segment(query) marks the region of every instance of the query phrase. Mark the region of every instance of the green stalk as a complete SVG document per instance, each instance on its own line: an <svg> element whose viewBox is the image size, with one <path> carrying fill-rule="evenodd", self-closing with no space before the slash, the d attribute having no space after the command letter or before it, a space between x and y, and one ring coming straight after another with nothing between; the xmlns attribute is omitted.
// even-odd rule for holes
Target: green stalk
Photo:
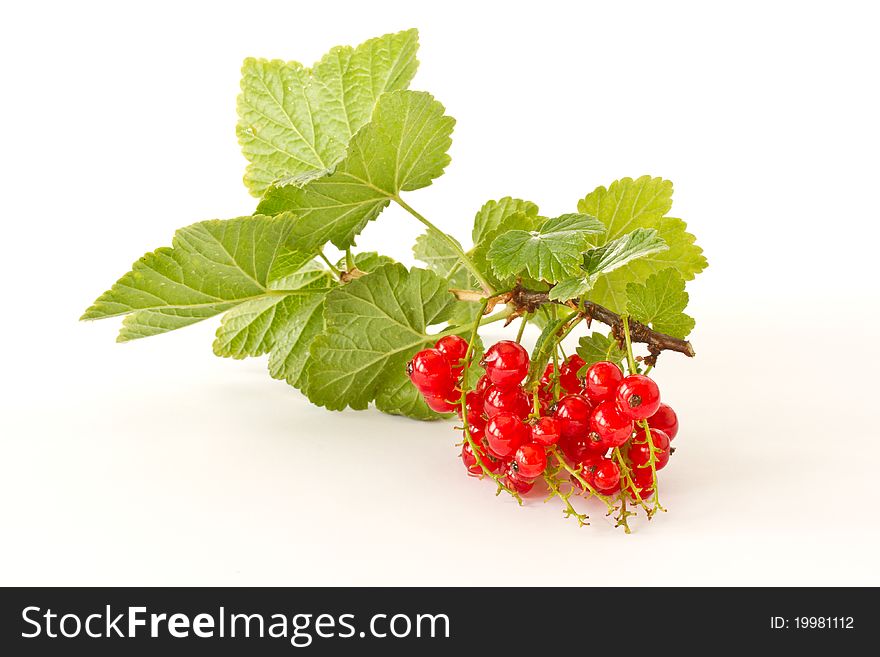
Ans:
<svg viewBox="0 0 880 657"><path fill-rule="evenodd" d="M495 293L492 285L479 270L457 242L449 235L438 228L422 215L404 201L398 196L391 197L396 203L429 229L437 233L457 256L462 263L480 284L487 294L492 295Z"/></svg>

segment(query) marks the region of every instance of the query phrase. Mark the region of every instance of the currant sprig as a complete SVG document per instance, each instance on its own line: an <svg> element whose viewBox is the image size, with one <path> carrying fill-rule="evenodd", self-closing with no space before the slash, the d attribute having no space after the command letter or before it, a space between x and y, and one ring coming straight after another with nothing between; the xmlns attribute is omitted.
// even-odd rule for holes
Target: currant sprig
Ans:
<svg viewBox="0 0 880 657"><path fill-rule="evenodd" d="M434 96L407 88L417 70L418 33L412 29L371 39L355 47L336 47L311 67L290 61L248 58L243 64L237 133L247 164L244 183L258 200L254 214L199 222L179 229L168 246L148 252L86 310L83 320L122 317L121 342L157 335L222 315L212 350L220 357L237 358L268 356L269 372L328 410L377 410L430 421L458 413L462 421L461 458L469 474L491 481L517 501L544 488L562 502L565 515L587 524L580 498L601 500L626 532L635 507L651 518L660 509L658 471L667 466L679 421L650 376L664 350L694 357L686 283L708 265L684 221L671 215L673 183L658 177L623 178L589 192L559 216L544 216L534 202L509 196L485 202L475 214L469 243L455 238L410 200L409 194L434 183L448 167L454 120ZM356 238L393 203L424 228L412 253L425 267L407 267L384 254L355 251ZM518 321L514 335L484 349L478 330L489 323ZM530 354L523 345L529 324L542 330ZM563 342L586 328L573 354ZM593 330L594 322L608 327L608 334ZM636 357L632 345L641 345L647 351Z"/></svg>

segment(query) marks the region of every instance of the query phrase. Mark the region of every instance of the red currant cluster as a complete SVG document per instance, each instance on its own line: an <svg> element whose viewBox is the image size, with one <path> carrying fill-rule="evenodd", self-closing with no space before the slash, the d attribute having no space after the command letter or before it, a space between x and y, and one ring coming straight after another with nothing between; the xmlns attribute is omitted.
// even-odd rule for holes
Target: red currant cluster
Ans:
<svg viewBox="0 0 880 657"><path fill-rule="evenodd" d="M596 492L608 496L620 491L625 479L611 452L617 447L620 461L626 465L633 485L627 487L630 496L644 500L653 495L654 473L669 463L670 443L678 431L678 420L672 408L660 401L659 389L653 380L641 374L624 375L616 363L600 361L587 368L583 380L577 375L586 363L576 354L566 359L557 371L552 363L547 366L531 400L522 385L529 371L529 355L518 342L500 341L488 349L480 364L486 369L473 390L464 393L464 410L461 403L462 387L460 379L469 345L457 335L441 338L434 347L417 353L407 366L408 374L431 408L441 413L456 410L464 420L476 450L465 440L460 454L469 474L503 476L507 487L523 495L549 469L548 450L561 454L574 473L570 478L574 487L583 488L581 480Z"/></svg>

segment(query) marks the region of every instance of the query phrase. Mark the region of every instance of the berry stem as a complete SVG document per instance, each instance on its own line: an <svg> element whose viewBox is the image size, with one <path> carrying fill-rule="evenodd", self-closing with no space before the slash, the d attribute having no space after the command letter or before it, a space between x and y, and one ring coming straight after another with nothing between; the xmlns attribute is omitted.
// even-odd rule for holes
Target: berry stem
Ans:
<svg viewBox="0 0 880 657"><path fill-rule="evenodd" d="M544 473L543 477L551 492L546 501L548 501L554 497L559 497L565 505L563 512L566 517L573 517L577 520L579 528L590 524L588 521L589 517L587 514L583 514L577 511L571 503L570 498L573 493L571 489L563 493L561 486L565 484L557 476L558 468L557 471L551 474Z"/></svg>
<svg viewBox="0 0 880 657"><path fill-rule="evenodd" d="M342 272L333 265L321 250L319 250L318 255L324 262L335 276L340 280L342 276Z"/></svg>
<svg viewBox="0 0 880 657"><path fill-rule="evenodd" d="M482 450L478 447L470 434L466 399L468 390L467 384L470 364L473 358L474 345L478 337L478 330L482 322L482 316L490 300L486 299L480 305L480 312L474 322L467 348L463 361L463 367L461 376L462 388L460 404L463 423L463 434L484 474L492 478L498 487L496 494L499 494L502 490L507 492L516 500L518 504L522 505L522 499L519 494L504 483L500 475L490 471L484 462L482 455Z"/></svg>
<svg viewBox="0 0 880 657"><path fill-rule="evenodd" d="M525 328L527 324L528 320L528 315L523 315L522 320L517 333L516 340L517 343L521 343Z"/></svg>
<svg viewBox="0 0 880 657"><path fill-rule="evenodd" d="M446 233L438 228L432 223L403 200L398 194L391 197L396 203L429 229L433 231L446 242L449 247L456 255L462 263L480 284L484 291L490 295L495 294L493 287L468 256L456 240Z"/></svg>
<svg viewBox="0 0 880 657"><path fill-rule="evenodd" d="M560 454L557 448L553 446L549 451L555 458L559 465L563 468L580 483L584 490L589 492L604 502L611 513L616 508L609 502L609 498L596 491L596 489L583 478L579 472L570 466Z"/></svg>
<svg viewBox="0 0 880 657"><path fill-rule="evenodd" d="M631 337L630 333L628 316L624 315L622 319L625 342L627 362L630 374L634 374L637 372L636 365L632 350Z"/></svg>

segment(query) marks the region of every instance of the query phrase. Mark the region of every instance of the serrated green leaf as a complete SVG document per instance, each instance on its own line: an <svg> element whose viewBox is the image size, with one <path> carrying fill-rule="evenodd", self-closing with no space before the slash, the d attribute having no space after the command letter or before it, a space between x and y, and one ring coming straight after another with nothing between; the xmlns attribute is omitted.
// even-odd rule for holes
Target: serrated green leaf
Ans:
<svg viewBox="0 0 880 657"><path fill-rule="evenodd" d="M469 252L471 261L497 289L507 289L513 284L513 277L506 278L497 276L489 263L488 254L492 244L497 237L509 231L531 231L536 229L541 221L537 215L518 210L514 211L515 205L511 204L507 206L512 212L496 217L498 222L493 229L483 231L482 237ZM486 208L489 204L482 206Z"/></svg>
<svg viewBox="0 0 880 657"><path fill-rule="evenodd" d="M428 268L447 280L450 288L461 289L471 289L477 287L477 283L466 269L462 265L458 254L450 245L447 239L441 236L434 229L429 229L418 237L413 248L413 253L416 259L426 264ZM461 248L460 244L452 238L455 243Z"/></svg>
<svg viewBox="0 0 880 657"><path fill-rule="evenodd" d="M360 252L353 255L354 264L357 269L368 274L384 264L390 264L395 262L393 258L374 252ZM347 263L344 257L337 262L336 267L342 271L347 270Z"/></svg>
<svg viewBox="0 0 880 657"><path fill-rule="evenodd" d="M298 289L312 281L329 275L328 271L319 263L313 260L311 254L281 246L273 262L268 275L268 287L275 290Z"/></svg>
<svg viewBox="0 0 880 657"><path fill-rule="evenodd" d="M672 183L663 179L643 176L635 180L627 177L613 183L607 188L599 187L578 203L578 211L593 214L607 226L607 233L598 240L597 246L601 246L638 228L653 228L670 249L634 260L612 271L597 277L589 292L589 299L619 313L626 311L626 285L630 282L641 282L653 272L672 266L677 269L685 280L690 280L707 266L701 248L694 244L695 238L685 231L686 226L682 220L663 216L670 210L672 203Z"/></svg>
<svg viewBox="0 0 880 657"><path fill-rule="evenodd" d="M550 291L550 299L564 301L585 295L593 286L598 277L621 267L636 259L664 251L669 248L654 229L639 228L599 247L588 250L584 255L581 269L577 277L566 279Z"/></svg>
<svg viewBox="0 0 880 657"><path fill-rule="evenodd" d="M377 104L371 120L352 139L345 157L323 176L309 179L304 183L301 178L282 180L269 188L257 209L258 213L272 215L282 212L293 212L298 218L294 232L297 247L307 251L318 248L329 240L341 250L353 246L356 235L402 191L410 191L427 186L442 173L449 160L447 153L455 120L445 115L443 105L425 92L397 91L383 94Z"/></svg>
<svg viewBox="0 0 880 657"><path fill-rule="evenodd" d="M673 188L671 181L643 176L635 180L626 178L613 182L607 189L601 185L578 203L578 211L598 218L606 228L605 239L602 243L615 239L639 227L650 228L671 209Z"/></svg>
<svg viewBox="0 0 880 657"><path fill-rule="evenodd" d="M500 277L518 276L524 273L534 279L554 282L565 279L577 273L585 251L591 244L592 237L604 231L604 226L594 217L584 214L566 214L554 219L549 219L535 231L512 230L501 234L493 241L488 253L488 259L495 273Z"/></svg>
<svg viewBox="0 0 880 657"><path fill-rule="evenodd" d="M251 356L259 356L269 352L274 347L278 334L289 333L291 323L298 322L304 308L310 308L318 304L334 283L331 274L318 263L311 262L298 272L284 278L285 293L271 295L245 302L228 311L224 316L217 330L213 348L215 355L240 359Z"/></svg>
<svg viewBox="0 0 880 657"><path fill-rule="evenodd" d="M145 255L86 311L82 319L89 320L126 315L118 339L124 341L158 334L186 326L228 310L240 304L265 297L285 293L270 289L268 278L278 250L289 241L294 222L292 215L281 215L277 217L252 216L201 222L176 231L171 248L164 247Z"/></svg>
<svg viewBox="0 0 880 657"><path fill-rule="evenodd" d="M642 282L651 274L670 267L678 271L685 280L691 280L706 267L708 263L702 253L702 249L694 243L695 237L686 231L686 223L680 219L665 216L656 223L657 234L667 245L670 249L632 261L625 266L598 278L589 295L590 299L619 313L624 312L626 307L626 285L631 282Z"/></svg>
<svg viewBox="0 0 880 657"><path fill-rule="evenodd" d="M538 206L532 202L510 197L505 197L495 201L489 201L482 206L475 216L472 235L474 245L478 245L492 233L498 230L509 217L516 214L522 214L536 220L538 213Z"/></svg>
<svg viewBox="0 0 880 657"><path fill-rule="evenodd" d="M405 364L417 350L433 345L435 338L427 333L428 327L446 322L458 301L448 292L445 280L431 271L415 268L409 271L400 264L386 264L369 274L329 292L325 302L325 331L314 340L307 368L306 393L313 402L332 410L340 410L346 407L364 410L374 399L378 409L386 412L415 414L401 400L399 391L405 378Z"/></svg>
<svg viewBox="0 0 880 657"><path fill-rule="evenodd" d="M405 89L417 70L418 34L415 29L370 39L356 47L335 47L310 69L298 63L276 60L246 59L242 69L241 93L238 99L238 136L244 155L249 161L244 180L252 195L259 196L275 181L281 178L308 174L330 168L344 153L353 135L369 120L378 99L384 92Z"/></svg>
<svg viewBox="0 0 880 657"><path fill-rule="evenodd" d="M310 345L324 329L323 310L325 295L314 295L305 299L290 315L285 325L276 333L268 364L270 374L273 378L286 380L289 384L299 389L303 389L305 368L309 355Z"/></svg>
<svg viewBox="0 0 880 657"><path fill-rule="evenodd" d="M649 324L654 330L679 338L685 338L693 329L695 324L694 319L683 312L687 305L689 296L685 289L685 281L675 269L669 268L649 276L644 284L630 283L627 286L628 303L627 308L630 315L642 323Z"/></svg>
<svg viewBox="0 0 880 657"><path fill-rule="evenodd" d="M610 332L607 336L598 332L594 332L580 338L577 353L586 362L577 375L583 377L587 368L594 363L602 361L609 361L620 365L626 357L625 351L620 348Z"/></svg>

